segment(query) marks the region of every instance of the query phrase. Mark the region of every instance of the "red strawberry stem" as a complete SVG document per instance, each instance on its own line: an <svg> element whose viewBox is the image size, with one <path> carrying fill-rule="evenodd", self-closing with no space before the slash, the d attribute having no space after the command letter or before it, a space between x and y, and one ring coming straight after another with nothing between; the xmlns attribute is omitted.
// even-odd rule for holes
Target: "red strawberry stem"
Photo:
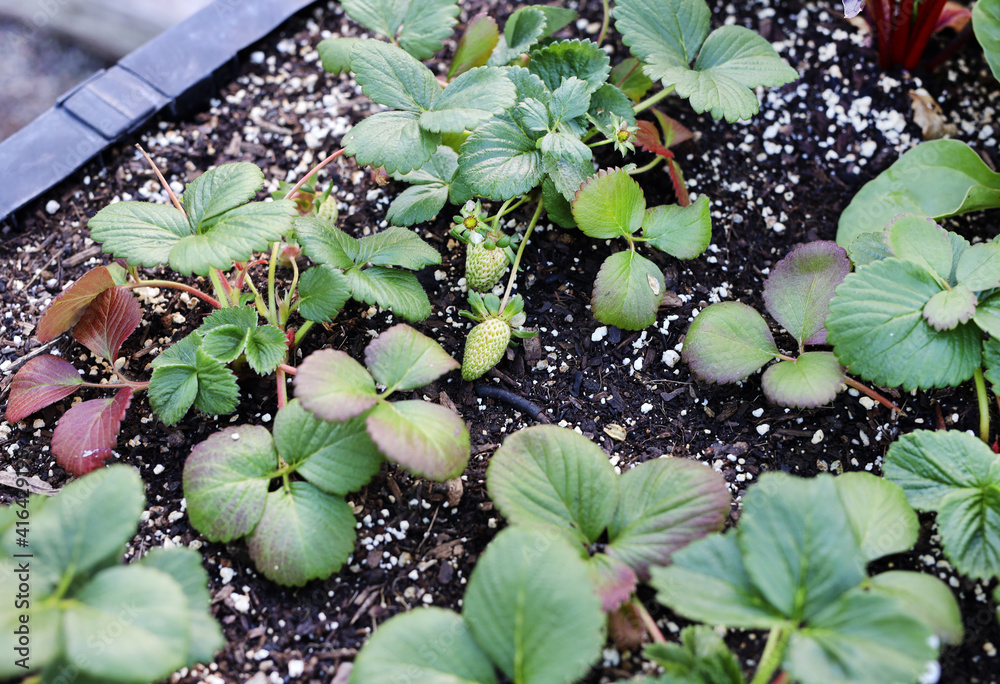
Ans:
<svg viewBox="0 0 1000 684"><path fill-rule="evenodd" d="M122 286L127 289L133 289L145 287L157 287L181 290L201 299L216 308L221 308L220 302L209 295L193 287L184 284L166 280L157 280L139 280L133 283L129 283Z"/></svg>
<svg viewBox="0 0 1000 684"><path fill-rule="evenodd" d="M530 221L523 237L518 247L518 249L505 292L499 307L499 311L503 312L507 304L512 289L516 279L520 262L526 245L541 215L543 209L544 201L540 197L535 211Z"/></svg>
<svg viewBox="0 0 1000 684"><path fill-rule="evenodd" d="M642 623L644 627L654 642L661 643L666 643L667 641L662 632L646 608L639 600L634 598L629 604Z"/></svg>
<svg viewBox="0 0 1000 684"><path fill-rule="evenodd" d="M902 409L885 397L876 391L849 377L845 376L844 383L850 387L857 390L873 399L887 408L901 414Z"/></svg>

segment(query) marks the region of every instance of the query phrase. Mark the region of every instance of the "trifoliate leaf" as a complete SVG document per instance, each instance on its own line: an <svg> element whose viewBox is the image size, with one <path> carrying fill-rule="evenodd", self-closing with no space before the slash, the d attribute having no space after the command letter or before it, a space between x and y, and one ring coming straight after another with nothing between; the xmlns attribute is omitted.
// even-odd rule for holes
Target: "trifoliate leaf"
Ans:
<svg viewBox="0 0 1000 684"><path fill-rule="evenodd" d="M623 169L613 169L600 171L579 188L572 206L573 216L580 230L589 237L600 239L609 239L617 237L629 237L640 229L643 221L646 204L642 189L636 181Z"/></svg>
<svg viewBox="0 0 1000 684"><path fill-rule="evenodd" d="M658 680L661 684L672 682L676 684L746 684L739 663L720 636L708 625L699 625L684 628L681 632L681 645L668 642L648 644L644 650L644 656L663 667L669 678Z"/></svg>
<svg viewBox="0 0 1000 684"><path fill-rule="evenodd" d="M659 305L663 298L664 286L662 271L654 263L632 250L625 250L608 257L603 264L595 280L592 301L593 315L601 322L627 330L639 330L655 324Z"/></svg>
<svg viewBox="0 0 1000 684"><path fill-rule="evenodd" d="M345 155L355 157L357 164L383 166L388 173L405 173L421 167L434 153L441 141L441 134L424 131L419 127L419 113L406 111L389 111L372 115L355 125L344 137Z"/></svg>
<svg viewBox="0 0 1000 684"><path fill-rule="evenodd" d="M210 356L223 363L228 363L236 359L242 354L251 331L257 326L254 320L254 325L249 327L240 327L236 325L223 325L215 327L206 333L203 339L202 348Z"/></svg>
<svg viewBox="0 0 1000 684"><path fill-rule="evenodd" d="M679 259L692 259L703 253L711 241L711 219L708 198L704 194L686 208L676 205L662 205L648 208L642 220L643 236L649 239L652 246Z"/></svg>
<svg viewBox="0 0 1000 684"><path fill-rule="evenodd" d="M131 265L150 267L168 263L170 250L178 241L192 233L190 225L185 217L174 207L143 202L123 201L103 207L88 223L92 238L97 242L106 243L103 248L118 258L123 258Z"/></svg>
<svg viewBox="0 0 1000 684"><path fill-rule="evenodd" d="M341 350L323 349L310 355L302 362L295 377L296 396L301 400L302 405L321 419L332 422L344 421L362 414L376 403L377 395L374 379L363 366Z"/></svg>
<svg viewBox="0 0 1000 684"><path fill-rule="evenodd" d="M830 304L830 313L827 319L828 339L840 361L852 372L881 385L890 386L902 385L906 389L954 386L970 378L981 362L981 332L971 323L960 324L951 330L939 331L930 326L923 317L924 306L941 288L935 276L919 265L893 258L871 263L846 277Z"/></svg>
<svg viewBox="0 0 1000 684"><path fill-rule="evenodd" d="M723 383L742 380L772 359L779 353L767 324L758 312L746 305L738 302L724 302L711 305L700 313L691 324L684 342L683 358L697 376L708 381Z"/></svg>
<svg viewBox="0 0 1000 684"><path fill-rule="evenodd" d="M537 75L550 90L554 91L566 80L572 77L580 78L587 83L588 89L592 92L604 84L610 71L610 61L608 55L594 42L587 40L564 40L532 51L528 68L530 72Z"/></svg>
<svg viewBox="0 0 1000 684"><path fill-rule="evenodd" d="M377 266L365 269L353 268L347 271L346 275L351 286L353 298L367 304L380 306L409 321L418 321L426 319L431 313L431 305L426 293L414 274L408 271Z"/></svg>
<svg viewBox="0 0 1000 684"><path fill-rule="evenodd" d="M459 13L458 0L409 0L407 9L398 38L399 43L405 50L418 59L428 59L443 48L442 41L450 38Z"/></svg>
<svg viewBox="0 0 1000 684"><path fill-rule="evenodd" d="M351 294L349 283L344 275L339 271L324 265L316 265L303 273L298 286L299 302L299 311L304 319L319 322L329 322L338 314Z"/></svg>
<svg viewBox="0 0 1000 684"><path fill-rule="evenodd" d="M459 157L460 174L475 195L497 200L506 200L526 193L541 182L545 172L542 162L542 153L536 149L534 140L526 135L524 131L503 114L480 125L462 145Z"/></svg>
<svg viewBox="0 0 1000 684"><path fill-rule="evenodd" d="M949 290L941 291L932 296L923 307L923 318L936 330L941 331L950 330L972 318L976 310L977 299L975 293L965 286L960 284Z"/></svg>
<svg viewBox="0 0 1000 684"><path fill-rule="evenodd" d="M794 360L782 360L766 369L761 378L762 389L770 400L782 406L802 408L813 408L830 403L844 386L844 372L836 358L831 352L805 352Z"/></svg>
<svg viewBox="0 0 1000 684"><path fill-rule="evenodd" d="M300 217L294 220L295 236L305 254L316 263L342 269L347 269L354 265L354 257L357 253L357 240L347 235L339 229L320 219L311 217Z"/></svg>

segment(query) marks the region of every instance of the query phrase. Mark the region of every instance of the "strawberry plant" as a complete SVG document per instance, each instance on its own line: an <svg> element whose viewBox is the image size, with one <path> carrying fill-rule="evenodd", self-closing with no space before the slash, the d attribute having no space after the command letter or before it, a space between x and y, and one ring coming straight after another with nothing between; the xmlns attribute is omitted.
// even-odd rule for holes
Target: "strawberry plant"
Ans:
<svg viewBox="0 0 1000 684"><path fill-rule="evenodd" d="M956 386L974 377L980 408L980 435L987 442L989 434L989 408L983 364L995 378L996 339L1000 336L1000 239L973 245L957 234L944 230L931 219L903 214L881 232L858 235L848 250L857 270L845 278L829 305L828 338L838 359L861 377L885 386L901 386L906 389Z"/></svg>
<svg viewBox="0 0 1000 684"><path fill-rule="evenodd" d="M437 343L402 323L387 330L369 344L365 351L367 370L343 351L321 350L309 355L295 373L296 398L281 407L275 418L273 434L262 426L248 425L227 428L195 446L184 465L184 491L192 524L210 541L228 542L245 537L251 558L264 576L283 585L300 586L312 579L324 579L340 569L354 549L355 523L352 510L342 497L365 486L387 458L420 475L436 479L456 478L464 469L470 454L469 436L462 419L448 408L418 400L386 401L393 392L420 388L459 365ZM386 388L379 394L376 381Z"/></svg>
<svg viewBox="0 0 1000 684"><path fill-rule="evenodd" d="M875 29L880 67L885 69L898 65L910 71L917 67L932 35L946 27L952 26L956 20L955 13L961 13L961 25L968 24L970 13L968 9L948 10L946 0L927 0L920 2L913 0L868 0L867 14ZM865 6L867 0L844 0L845 17L850 18L858 15ZM956 40L959 46L969 35L966 30ZM956 48L946 49L945 53L949 54Z"/></svg>
<svg viewBox="0 0 1000 684"><path fill-rule="evenodd" d="M113 397L84 401L68 409L53 434L52 450L61 466L77 476L97 468L110 456L134 392L148 390L150 405L166 426L179 422L192 406L207 414L231 414L240 399L236 371L246 366L261 377L276 373L279 405L285 405L289 349L300 342L316 322L329 322L350 298L388 308L407 320L421 320L431 314L428 297L411 271L440 261L440 255L414 233L400 226L356 240L336 228L336 200L304 183L323 165L340 154L335 152L294 187L282 189L278 194L294 199L247 203L263 185L263 172L249 163L228 164L207 171L189 184L180 201L170 193L174 207L130 200L105 206L90 222L91 233L107 253L125 261L95 268L58 296L39 321L37 338L44 343L73 328L74 338L108 363L115 378L105 383L85 382L71 363L53 355L40 356L27 362L13 378L6 418L16 422L86 386L117 390ZM141 325L142 313L132 290L152 287L177 289L216 308L195 331L154 358L148 382L126 377L120 346ZM216 297L184 283L139 277L139 267L167 265L184 275L208 275ZM282 295L277 292L276 270L283 259L292 271L291 283ZM251 269L266 265L266 286L255 287ZM317 264L300 274L297 258L301 250ZM294 314L304 319L297 329L291 325ZM297 237L299 246L281 241Z"/></svg>
<svg viewBox="0 0 1000 684"><path fill-rule="evenodd" d="M210 662L225 642L220 628L209 611L208 577L196 552L187 548L155 549L129 565L120 564L126 545L132 540L145 505L143 482L131 467L115 465L70 483L51 499L36 494L0 509L0 546L5 551L0 563L0 586L9 599L0 609L0 642L6 655L0 663L0 677L8 682L33 672L41 672L31 680L69 682L145 683L164 680L178 669Z"/></svg>
<svg viewBox="0 0 1000 684"><path fill-rule="evenodd" d="M796 340L799 356L791 356L780 351L764 318L752 308L739 302L726 302L709 305L693 321L685 337L682 357L697 377L712 382L725 383L742 381L772 360L779 361L766 369L760 379L764 394L773 402L786 406L809 408L830 403L846 384L868 394L893 410L900 410L881 396L847 376L837 356L830 351L806 351L806 345L826 345L828 308L835 289L850 272L850 264L843 249L830 241L818 241L798 246L775 266L766 279L763 293L767 312Z"/></svg>
<svg viewBox="0 0 1000 684"><path fill-rule="evenodd" d="M524 339L534 336L535 332L521 329L525 316L523 312L523 301L519 294L503 305L498 297L490 293L482 297L472 289L469 293L470 311L463 310L459 313L477 323L467 336L463 357L462 377L466 380L475 380L497 365L513 338Z"/></svg>
<svg viewBox="0 0 1000 684"><path fill-rule="evenodd" d="M652 568L652 581L659 601L684 618L727 627L770 630L766 646L751 684L766 684L783 670L785 679L805 684L915 682L937 653L937 643L961 643L963 632L958 606L949 587L932 575L896 570L870 576L866 570L871 561L909 549L917 539L920 523L899 486L865 473L798 479L782 473L765 473L745 495L742 515L735 529L698 540L673 554L671 566ZM719 641L702 630L686 632L684 646L653 645L646 654L672 673L687 675L715 671L718 678L690 680L740 684L745 681ZM667 675L661 682L678 681Z"/></svg>

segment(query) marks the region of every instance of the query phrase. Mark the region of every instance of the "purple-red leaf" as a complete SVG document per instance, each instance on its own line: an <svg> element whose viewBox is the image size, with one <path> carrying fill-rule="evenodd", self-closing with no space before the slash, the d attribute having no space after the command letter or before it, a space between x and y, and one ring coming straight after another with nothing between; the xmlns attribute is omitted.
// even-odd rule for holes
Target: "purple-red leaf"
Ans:
<svg viewBox="0 0 1000 684"><path fill-rule="evenodd" d="M85 310L74 331L74 338L97 355L110 362L116 360L121 345L138 326L141 320L141 312L137 299L126 288L114 287L100 293Z"/></svg>
<svg viewBox="0 0 1000 684"><path fill-rule="evenodd" d="M604 553L598 553L591 557L587 566L596 591L602 602L602 608L607 613L615 612L623 603L629 600L638 583L637 575L630 567L623 562Z"/></svg>
<svg viewBox="0 0 1000 684"><path fill-rule="evenodd" d="M13 423L19 421L38 410L56 402L74 392L83 382L73 365L61 358L49 355L43 355L30 360L17 372L12 381L6 412L6 420Z"/></svg>
<svg viewBox="0 0 1000 684"><path fill-rule="evenodd" d="M52 451L59 465L75 476L80 476L99 468L111 454L113 448L116 444L121 422L131 401L132 388L120 388L115 397L85 401L73 407L60 419L52 437Z"/></svg>
<svg viewBox="0 0 1000 684"><path fill-rule="evenodd" d="M78 321L89 304L101 293L109 288L126 283L126 271L116 264L94 268L57 296L44 314L38 324L37 339L41 342L47 342L69 329Z"/></svg>

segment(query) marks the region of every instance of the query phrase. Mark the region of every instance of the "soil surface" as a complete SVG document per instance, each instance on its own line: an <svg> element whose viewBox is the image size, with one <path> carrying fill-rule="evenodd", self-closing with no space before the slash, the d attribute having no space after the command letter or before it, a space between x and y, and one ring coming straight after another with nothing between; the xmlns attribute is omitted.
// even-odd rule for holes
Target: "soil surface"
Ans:
<svg viewBox="0 0 1000 684"><path fill-rule="evenodd" d="M922 138L912 116L910 92L922 86L938 101L960 137L989 159L997 152L992 117L999 92L974 42L934 73L880 72L868 34L841 18L840 3L763 2L712 3L714 24L738 23L761 32L801 74L799 82L763 91L761 113L750 122L729 124L693 114L683 101L667 101L665 110L697 134L676 152L693 194L711 198L714 240L705 255L685 263L657 254L669 290L656 326L635 333L601 325L589 314L589 298L599 265L614 246L544 224L531 240L516 290L525 296L528 324L541 334L506 357L483 381L537 404L543 421L577 428L601 445L619 470L662 455L702 460L725 476L733 497L731 523L739 516L741 496L762 472L776 469L800 475L861 470L878 473L886 448L898 434L921 428L975 429L976 404L971 387L909 394L883 390L905 409L900 417L850 390L819 410L794 410L773 406L763 397L757 376L740 385L710 386L694 382L677 356L692 315L714 301L738 300L763 310L762 283L770 268L799 242L835 238L837 218L858 188ZM210 578L214 609L229 642L211 665L175 675L175 682L345 682L353 656L376 625L399 612L425 603L457 609L474 562L503 522L488 500L483 480L490 455L509 433L538 421L503 402L482 398L454 372L417 394L457 407L469 426L474 452L460 489L415 479L397 468L384 469L365 490L349 498L358 516L358 546L341 573L298 589L283 589L257 576L242 544L208 544L190 527L182 500L181 475L184 459L195 444L229 423L269 424L277 409L273 380L245 381L238 414L216 418L193 412L178 426L163 427L140 396L124 421L116 457L139 468L148 485L149 507L129 554L160 545L187 545L202 551ZM0 355L4 391L26 355L43 351L33 334L40 312L64 286L106 259L88 237L86 221L111 200L169 200L131 143L142 142L176 191L211 165L248 160L264 168L272 191L280 180L297 180L320 158L336 150L345 131L373 110L351 79L324 74L315 47L325 36L358 34L354 25L333 5L304 12L248 52L240 77L217 96L205 113L183 121L160 120L27 208L17 226L5 224L0 255ZM917 549L883 564L935 573L955 589L966 624L965 642L941 654L940 682L1000 682L996 645L1000 640L990 586L959 577L942 556L926 516ZM462 251L448 236L450 208L417 230L443 254L443 264L420 274L435 311L419 328L460 359L468 324L456 314L465 304ZM125 374L145 379L153 354L189 332L209 311L165 290L144 300L145 322L124 346ZM349 160L339 160L322 182L334 183L344 229L358 236L385 227L385 209L402 185L377 186ZM5 457L29 457L40 479L58 488L69 479L48 452L52 429L69 399L18 424L0 424ZM301 352L329 346L359 357L373 334L396 322L391 314L351 303L332 324L313 329ZM641 657L609 647L587 682L619 681L643 670ZM766 635L732 630L726 636L749 672L754 668ZM47 346L101 378L109 373L66 335ZM667 174L659 169L641 177L650 204L675 202ZM995 235L995 211L946 223L969 237ZM579 7L583 18L564 35L597 37L601 2L590 0ZM512 4L477 0L463 4L462 23L484 8L502 24ZM668 638L685 624L644 594ZM621 164L619 156L601 153L601 166ZM518 214L511 225L522 229L530 216ZM0 502L21 495L4 487ZM616 44L612 64L627 56ZM783 331L778 345L794 347Z"/></svg>

